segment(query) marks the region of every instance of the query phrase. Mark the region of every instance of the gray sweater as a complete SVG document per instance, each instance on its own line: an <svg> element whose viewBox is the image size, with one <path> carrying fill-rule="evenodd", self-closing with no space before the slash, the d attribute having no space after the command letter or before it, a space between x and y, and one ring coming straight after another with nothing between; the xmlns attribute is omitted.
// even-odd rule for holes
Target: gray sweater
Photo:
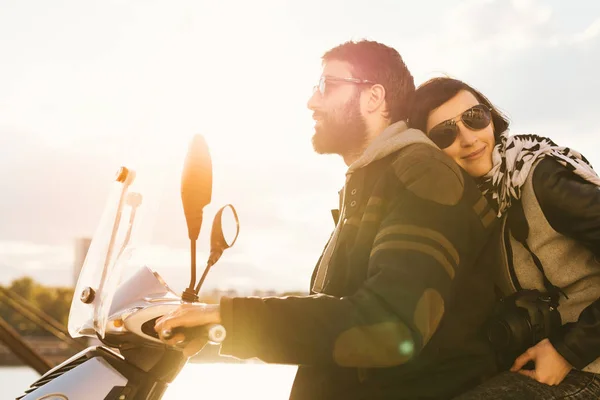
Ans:
<svg viewBox="0 0 600 400"><path fill-rule="evenodd" d="M542 159L535 164L522 189L522 201L524 214L529 226L528 245L541 261L547 278L554 285L562 289L568 298L560 297L559 311L563 324L562 331L549 338L557 351L576 368L600 374L600 284L600 188L584 181L551 159ZM498 271L497 282L504 295L513 293L520 288L544 291L543 276L534 263L530 252L510 234L506 235L506 218L504 218L502 240L503 267ZM512 272L508 260L511 255L514 267Z"/></svg>

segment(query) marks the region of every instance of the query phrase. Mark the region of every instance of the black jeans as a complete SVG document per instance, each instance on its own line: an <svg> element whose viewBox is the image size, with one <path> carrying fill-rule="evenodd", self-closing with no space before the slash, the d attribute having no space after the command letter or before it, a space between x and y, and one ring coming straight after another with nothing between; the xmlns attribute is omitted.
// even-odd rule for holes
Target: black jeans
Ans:
<svg viewBox="0 0 600 400"><path fill-rule="evenodd" d="M600 374L595 374L576 370L572 370L559 385L551 386L537 382L531 378L517 373L509 372L503 372L468 392L457 397L453 400L473 400L477 399L490 400L537 400L549 400L562 399L577 400L600 399Z"/></svg>

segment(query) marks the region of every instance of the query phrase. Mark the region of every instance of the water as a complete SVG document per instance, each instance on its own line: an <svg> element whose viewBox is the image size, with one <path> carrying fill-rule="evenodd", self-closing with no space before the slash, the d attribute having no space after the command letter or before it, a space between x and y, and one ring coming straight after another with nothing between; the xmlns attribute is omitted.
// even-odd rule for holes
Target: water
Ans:
<svg viewBox="0 0 600 400"><path fill-rule="evenodd" d="M208 398L222 400L252 399L271 400L278 400L287 399L296 370L295 366L274 365L251 363L247 364L188 364L172 384L162 400L175 400L199 398ZM18 395L40 376L29 367L0 367L0 389L2 393L1 399L13 399Z"/></svg>

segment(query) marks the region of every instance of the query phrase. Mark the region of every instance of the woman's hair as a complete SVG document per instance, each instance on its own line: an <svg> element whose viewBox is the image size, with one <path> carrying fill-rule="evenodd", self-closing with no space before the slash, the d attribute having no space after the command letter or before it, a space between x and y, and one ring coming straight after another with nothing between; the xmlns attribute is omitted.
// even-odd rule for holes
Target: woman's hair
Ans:
<svg viewBox="0 0 600 400"><path fill-rule="evenodd" d="M494 126L494 134L497 139L498 135L508 129L509 121L501 112L496 109L486 97L477 90L462 81L446 77L437 77L429 80L419 86L416 91L414 96L408 123L411 128L418 129L426 133L427 122L430 112L454 97L462 90L468 91L474 95L480 103L489 107L492 111L492 119Z"/></svg>

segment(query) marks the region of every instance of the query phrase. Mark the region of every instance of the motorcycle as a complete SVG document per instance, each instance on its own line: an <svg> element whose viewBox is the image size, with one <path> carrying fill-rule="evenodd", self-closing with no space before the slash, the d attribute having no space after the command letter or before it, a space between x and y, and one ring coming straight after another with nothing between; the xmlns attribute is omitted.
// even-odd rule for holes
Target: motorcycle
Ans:
<svg viewBox="0 0 600 400"><path fill-rule="evenodd" d="M126 280L122 279L124 269L136 262L135 254L140 244L134 239L147 233L148 227L141 223L143 216L157 212L145 196L145 190L154 182L151 175L143 176L131 168L123 167L119 169L97 230L94 235L78 279L69 313L68 330L72 337L90 337L98 339L103 345L89 347L48 371L31 385L18 400L159 400L187 362L181 351L186 343L198 337L205 337L210 343L217 344L224 340L226 333L221 325L179 329L175 332L162 332L165 337L181 332L185 335L185 341L175 346L168 346L162 342L154 328L157 319L173 311L183 303L198 303L198 294L210 268L216 264L225 250L234 244L239 233L239 222L235 208L229 204L219 209L214 218L210 238L210 252L204 273L196 286L196 244L202 225L204 208L212 201L212 164L207 144L202 136L196 135L189 146L181 178L181 198L190 241L191 274L189 287L180 295L171 289L160 275L146 266L142 266ZM223 214L228 209L235 222L234 233L225 237Z"/></svg>

